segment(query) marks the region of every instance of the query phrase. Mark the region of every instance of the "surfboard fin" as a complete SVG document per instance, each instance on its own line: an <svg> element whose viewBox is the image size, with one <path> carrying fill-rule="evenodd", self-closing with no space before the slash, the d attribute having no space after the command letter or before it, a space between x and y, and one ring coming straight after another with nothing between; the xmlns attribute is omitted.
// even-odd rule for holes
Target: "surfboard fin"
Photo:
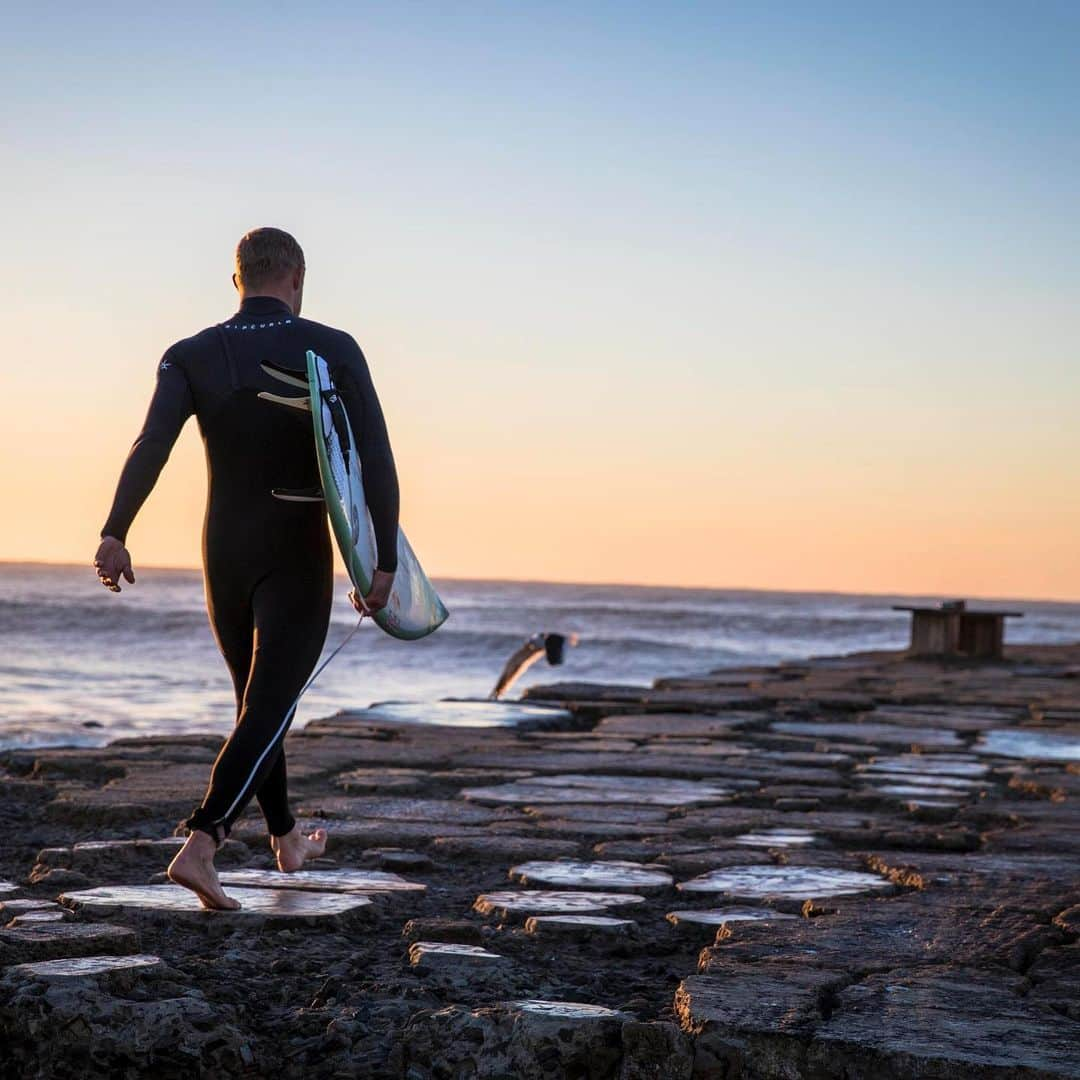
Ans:
<svg viewBox="0 0 1080 1080"><path fill-rule="evenodd" d="M307 380L286 373L279 369L264 363L259 365L265 373L292 387L299 388L306 391L310 388Z"/></svg>
<svg viewBox="0 0 1080 1080"><path fill-rule="evenodd" d="M296 489L273 488L271 494L277 499L290 502L324 502L324 497L321 489L317 487Z"/></svg>
<svg viewBox="0 0 1080 1080"><path fill-rule="evenodd" d="M263 391L256 395L261 399L277 404L304 411L311 412L310 396L298 397L291 397L278 395Z"/></svg>

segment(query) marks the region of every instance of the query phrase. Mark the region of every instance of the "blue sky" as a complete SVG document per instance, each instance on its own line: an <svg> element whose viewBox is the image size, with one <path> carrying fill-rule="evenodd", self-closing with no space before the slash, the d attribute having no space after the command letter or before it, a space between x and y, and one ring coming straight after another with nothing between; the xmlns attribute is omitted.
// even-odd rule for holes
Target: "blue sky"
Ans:
<svg viewBox="0 0 1080 1080"><path fill-rule="evenodd" d="M85 514L104 498L145 403L146 373L168 342L229 313L228 253L244 229L267 222L294 230L309 254L308 314L350 327L367 350L413 480L405 497L432 536L448 511L441 497L481 514L466 488L481 483L506 513L558 517L571 504L585 539L559 525L555 541L568 555L536 575L621 579L674 530L687 540L679 580L736 585L947 587L1080 595L1064 556L1077 521L1058 506L1076 458L1078 254L1070 223L1078 217L1080 8L1073 4L793 4L739 5L315 5L286 13L244 4L151 11L134 5L43 5L6 16L0 59L7 193L0 275L16 348L35 351L43 370L15 375L15 387L51 386L62 428L106 414L100 477L87 487ZM910 551L910 538L892 539L884 523L958 506L1011 525L994 562L971 568L953 551ZM779 531L799 535L808 511L848 530L867 505L881 515L880 557L849 578L850 554L821 538L812 558L762 555ZM493 548L470 556L448 548L443 571L528 576L541 556L492 522ZM640 490L663 493L656 528L614 538L599 522L628 520ZM103 373L103 387L74 391L65 366L77 352ZM1021 573L1021 522L1054 539ZM147 544L167 561L184 561L188 548L164 542L164 523ZM550 443L561 451L538 465L520 448ZM10 417L9 447L27 433ZM759 520L762 536L729 524Z"/></svg>

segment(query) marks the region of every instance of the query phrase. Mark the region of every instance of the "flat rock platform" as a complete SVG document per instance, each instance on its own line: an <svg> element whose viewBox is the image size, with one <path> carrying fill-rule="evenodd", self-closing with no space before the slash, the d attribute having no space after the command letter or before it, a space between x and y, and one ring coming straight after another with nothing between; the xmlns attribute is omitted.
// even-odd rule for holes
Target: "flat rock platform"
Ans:
<svg viewBox="0 0 1080 1080"><path fill-rule="evenodd" d="M287 750L294 809L304 822L329 829L328 854L295 876L276 873L254 803L219 857L224 882L244 906L240 913L208 913L163 879L181 821L200 798L220 740L205 736L125 739L97 749L6 750L0 761L0 1077L362 1077L377 1080L800 1080L980 1080L1080 1078L1080 646L1012 647L1000 663L918 660L896 653L871 653L657 680L652 687L560 682L530 689L524 699L545 722L473 727L466 707L442 723L420 723L425 706L338 713L289 735Z"/></svg>

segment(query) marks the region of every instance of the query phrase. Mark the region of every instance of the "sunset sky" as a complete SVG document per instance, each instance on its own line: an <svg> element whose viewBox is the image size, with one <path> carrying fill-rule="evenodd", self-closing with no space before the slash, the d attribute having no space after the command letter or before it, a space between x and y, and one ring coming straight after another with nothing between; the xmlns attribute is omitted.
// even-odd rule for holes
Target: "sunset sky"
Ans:
<svg viewBox="0 0 1080 1080"><path fill-rule="evenodd" d="M431 575L1079 599L1080 247L1080 5L1069 3L935 3L583 4L208 5L42 4L5 12L0 48L4 177L0 287L6 355L0 413L0 560L90 561L126 451L141 425L159 357L169 344L233 313L231 251L244 230L269 223L293 231L308 255L305 315L348 329L365 348L385 410L402 482L402 522ZM197 565L205 484L201 443L192 420L128 540L136 565Z"/></svg>

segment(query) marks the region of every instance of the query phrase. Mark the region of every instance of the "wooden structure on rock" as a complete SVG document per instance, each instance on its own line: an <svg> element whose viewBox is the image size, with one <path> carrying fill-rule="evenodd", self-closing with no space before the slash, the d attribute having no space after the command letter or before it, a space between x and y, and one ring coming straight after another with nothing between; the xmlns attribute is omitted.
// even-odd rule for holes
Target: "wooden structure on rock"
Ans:
<svg viewBox="0 0 1080 1080"><path fill-rule="evenodd" d="M912 612L910 655L916 657L960 657L974 659L999 659L1003 658L1005 618L1022 617L1022 613L1013 611L969 610L964 600L945 601L937 607L895 605L892 610Z"/></svg>

